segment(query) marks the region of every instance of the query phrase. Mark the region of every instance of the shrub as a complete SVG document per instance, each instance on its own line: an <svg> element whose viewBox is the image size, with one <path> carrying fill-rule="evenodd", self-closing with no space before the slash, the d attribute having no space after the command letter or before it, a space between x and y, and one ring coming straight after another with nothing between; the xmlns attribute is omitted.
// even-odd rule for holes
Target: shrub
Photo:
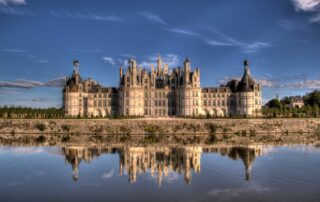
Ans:
<svg viewBox="0 0 320 202"><path fill-rule="evenodd" d="M208 142L209 144L213 144L216 143L217 139L216 135L215 134L211 134L209 137Z"/></svg>
<svg viewBox="0 0 320 202"><path fill-rule="evenodd" d="M45 131L46 127L46 125L42 123L36 123L35 128L42 132Z"/></svg>
<svg viewBox="0 0 320 202"><path fill-rule="evenodd" d="M70 139L69 135L65 135L67 136L63 136L61 140L63 142L69 142L70 140Z"/></svg>
<svg viewBox="0 0 320 202"><path fill-rule="evenodd" d="M39 143L44 143L46 141L46 137L43 135L38 136L35 140L35 141Z"/></svg>
<svg viewBox="0 0 320 202"><path fill-rule="evenodd" d="M68 125L62 125L61 127L63 131L69 132L71 127Z"/></svg>
<svg viewBox="0 0 320 202"><path fill-rule="evenodd" d="M211 134L215 134L216 133L218 128L216 124L212 123L208 123L207 125L208 129Z"/></svg>

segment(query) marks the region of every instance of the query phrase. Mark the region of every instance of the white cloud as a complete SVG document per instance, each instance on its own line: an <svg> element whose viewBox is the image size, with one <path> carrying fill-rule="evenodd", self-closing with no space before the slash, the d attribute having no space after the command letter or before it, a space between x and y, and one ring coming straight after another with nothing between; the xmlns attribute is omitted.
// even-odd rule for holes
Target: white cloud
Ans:
<svg viewBox="0 0 320 202"><path fill-rule="evenodd" d="M320 8L320 0L292 0L292 1L294 4L297 11L314 11Z"/></svg>
<svg viewBox="0 0 320 202"><path fill-rule="evenodd" d="M108 179L114 176L114 169L110 170L109 172L105 173L101 176L103 179Z"/></svg>
<svg viewBox="0 0 320 202"><path fill-rule="evenodd" d="M113 58L109 57L103 57L102 60L106 63L111 64L113 67L115 64L115 60Z"/></svg>
<svg viewBox="0 0 320 202"><path fill-rule="evenodd" d="M144 11L140 12L138 14L143 17L151 21L161 24L165 25L166 24L167 24L161 17L157 15L150 12Z"/></svg>
<svg viewBox="0 0 320 202"><path fill-rule="evenodd" d="M201 35L197 33L187 29L181 28L167 28L169 29L164 29L167 31L180 34L191 36L197 37Z"/></svg>
<svg viewBox="0 0 320 202"><path fill-rule="evenodd" d="M0 5L5 5L6 6L10 4L15 5L23 5L27 4L26 0L0 0Z"/></svg>

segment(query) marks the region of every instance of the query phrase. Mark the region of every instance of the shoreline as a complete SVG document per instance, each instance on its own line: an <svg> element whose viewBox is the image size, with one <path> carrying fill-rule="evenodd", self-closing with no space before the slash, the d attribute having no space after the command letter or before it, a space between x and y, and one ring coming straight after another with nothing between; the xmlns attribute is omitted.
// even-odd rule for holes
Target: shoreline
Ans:
<svg viewBox="0 0 320 202"><path fill-rule="evenodd" d="M174 144L175 142L185 144L214 144L218 143L235 144L266 144L270 143L283 144L299 143L304 144L319 144L320 140L320 119L316 118L300 119L232 119L179 119L171 118L169 119L123 119L119 120L97 119L0 119L0 143L10 144L13 143L47 143L47 145L70 144L95 144L100 143L107 144L111 144L119 142L123 143L132 141L136 141L137 144L147 144L151 143L164 144Z"/></svg>

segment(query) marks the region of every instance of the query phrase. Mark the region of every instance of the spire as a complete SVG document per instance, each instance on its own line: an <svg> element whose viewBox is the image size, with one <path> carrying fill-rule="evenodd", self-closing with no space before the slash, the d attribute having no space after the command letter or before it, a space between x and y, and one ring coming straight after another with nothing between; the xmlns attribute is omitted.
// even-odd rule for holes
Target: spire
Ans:
<svg viewBox="0 0 320 202"><path fill-rule="evenodd" d="M157 71L157 76L160 76L162 72L162 61L161 56L162 55L158 54L157 65L157 69L156 73Z"/></svg>
<svg viewBox="0 0 320 202"><path fill-rule="evenodd" d="M79 62L78 60L74 60L73 63L74 71L77 72L78 72L80 63Z"/></svg>
<svg viewBox="0 0 320 202"><path fill-rule="evenodd" d="M247 58L244 60L244 67L245 73L250 74L249 62Z"/></svg>

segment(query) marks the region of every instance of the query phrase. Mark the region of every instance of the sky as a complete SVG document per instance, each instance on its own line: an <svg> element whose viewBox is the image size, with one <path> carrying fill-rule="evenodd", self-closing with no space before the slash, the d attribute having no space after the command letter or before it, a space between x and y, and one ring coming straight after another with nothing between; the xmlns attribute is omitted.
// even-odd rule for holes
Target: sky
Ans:
<svg viewBox="0 0 320 202"><path fill-rule="evenodd" d="M136 58L138 65L150 70L150 64L155 63L157 55L161 54L163 61L173 68L183 65L183 59L190 57L192 69L199 67L201 72L201 87L216 87L234 78L240 78L243 73L243 60L247 58L250 62L251 72L255 80L261 84L264 104L278 94L279 97L305 94L310 91L320 89L320 0L200 0L164 0L158 1L132 0L89 0L0 0L0 105L13 105L37 107L62 107L62 84L65 77L71 75L73 70L72 61L76 59L80 61L80 73L83 78L93 78L102 85L117 87L119 82L119 69L121 65L126 68L127 60L131 57Z"/></svg>

